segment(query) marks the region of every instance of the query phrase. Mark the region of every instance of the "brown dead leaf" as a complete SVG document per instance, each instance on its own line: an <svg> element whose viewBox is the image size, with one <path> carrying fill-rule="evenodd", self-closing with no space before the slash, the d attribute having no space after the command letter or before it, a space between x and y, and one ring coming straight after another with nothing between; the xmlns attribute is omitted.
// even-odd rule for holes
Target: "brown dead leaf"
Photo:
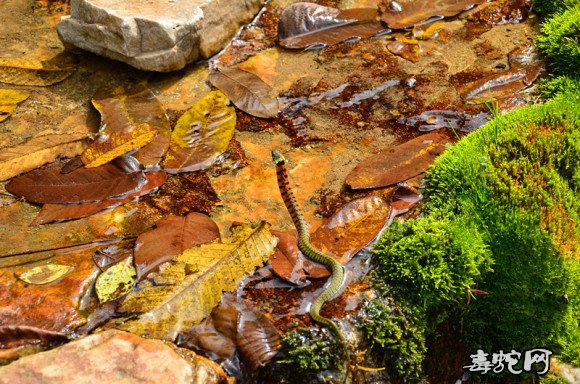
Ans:
<svg viewBox="0 0 580 384"><path fill-rule="evenodd" d="M418 137L402 144L393 147L389 147L378 153L372 155L361 162L352 170L346 178L346 183L353 189L363 189L384 187L404 181L422 173L429 167L436 157L445 150L445 145L448 141L447 137L443 134L437 132L433 132Z"/></svg>
<svg viewBox="0 0 580 384"><path fill-rule="evenodd" d="M355 200L347 204L329 218L325 219L323 223L311 236L311 243L322 252L339 260L344 264L348 263L351 259L357 253L374 239L388 222L391 217L391 209L387 195L371 196Z"/></svg>
<svg viewBox="0 0 580 384"><path fill-rule="evenodd" d="M228 68L210 74L209 79L213 86L222 91L233 103L236 107L249 114L257 117L266 118L270 118L275 117L278 113L279 106L277 98L271 96L272 88L265 83L261 78L254 74L237 68Z"/></svg>
<svg viewBox="0 0 580 384"><path fill-rule="evenodd" d="M81 203L94 202L131 193L141 187L146 179L142 171L129 173L116 163L111 163L93 169L81 168L66 174L62 174L59 167L55 167L33 171L13 179L6 185L6 190L15 195L31 202L64 204L65 203Z"/></svg>
<svg viewBox="0 0 580 384"><path fill-rule="evenodd" d="M397 216L401 215L407 212L419 202L423 197L418 190L412 187L406 183L399 183L395 188L391 196L391 201L392 211L391 218Z"/></svg>
<svg viewBox="0 0 580 384"><path fill-rule="evenodd" d="M136 198L146 195L156 190L167 181L167 175L165 172L160 171L156 172L149 172L145 174L146 180L142 187L135 191L121 198L111 198L92 203L78 204L44 204L40 212L31 225L37 225L46 224L58 221L67 221L87 217L124 204L129 202Z"/></svg>
<svg viewBox="0 0 580 384"><path fill-rule="evenodd" d="M86 146L84 139L87 137L88 133L73 133L63 134L51 134L35 137L21 144L14 147L4 148L0 150L0 181L9 179L19 174L30 171L53 161L58 157L73 157L81 153Z"/></svg>
<svg viewBox="0 0 580 384"><path fill-rule="evenodd" d="M33 58L0 58L0 82L18 85L41 86L48 86L59 82L67 78L73 73L74 68L57 68Z"/></svg>
<svg viewBox="0 0 580 384"><path fill-rule="evenodd" d="M402 29L407 28L435 16L450 17L462 12L464 9L476 4L480 4L484 0L382 0L379 4L379 13L381 20L385 22L390 28L397 29Z"/></svg>
<svg viewBox="0 0 580 384"><path fill-rule="evenodd" d="M0 325L0 349L17 348L15 347L31 344L53 345L62 343L68 340L66 333L51 331L44 329L26 325Z"/></svg>
<svg viewBox="0 0 580 384"><path fill-rule="evenodd" d="M165 217L156 223L156 228L141 234L138 238L135 245L135 264L137 271L137 278L139 282L150 273L154 271L163 263L184 252L185 250L200 244L209 243L220 238L219 229L213 220L201 213L193 212L184 217L178 216L171 216Z"/></svg>
<svg viewBox="0 0 580 384"><path fill-rule="evenodd" d="M542 64L534 64L534 65L509 71L505 73L491 75L467 84L463 84L458 87L462 98L467 104L479 104L511 97L517 94L529 86L537 77L543 68Z"/></svg>
<svg viewBox="0 0 580 384"><path fill-rule="evenodd" d="M280 39L280 45L286 48L304 48L312 46L331 46L352 38L368 38L385 29L383 25L375 20L377 13L376 9L370 8L359 8L344 10L323 6L312 3L299 2L285 8L281 15L278 26L278 35Z"/></svg>
<svg viewBox="0 0 580 384"><path fill-rule="evenodd" d="M329 270L322 265L313 262L302 255L298 248L296 231L271 231L274 236L278 237L279 241L275 253L269 258L269 263L274 273L281 278L295 285L303 285L307 278L319 278L331 276Z"/></svg>
<svg viewBox="0 0 580 384"><path fill-rule="evenodd" d="M101 115L101 127L100 136L83 154L83 162L88 166L97 166L136 148L142 148L133 155L144 167L152 167L158 165L168 148L170 138L171 128L161 104L150 89L139 87L128 88L118 87L114 89L104 89L97 92L94 96L92 102Z"/></svg>

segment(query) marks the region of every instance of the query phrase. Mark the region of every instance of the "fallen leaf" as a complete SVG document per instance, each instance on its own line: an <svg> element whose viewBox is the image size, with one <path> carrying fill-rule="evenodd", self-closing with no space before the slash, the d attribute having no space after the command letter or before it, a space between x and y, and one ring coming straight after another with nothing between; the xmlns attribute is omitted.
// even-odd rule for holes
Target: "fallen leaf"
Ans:
<svg viewBox="0 0 580 384"><path fill-rule="evenodd" d="M405 37L401 35L399 35L395 37L395 39L387 44L387 47L390 52L394 54L412 62L418 62L420 59L421 49L418 40L414 39L410 39Z"/></svg>
<svg viewBox="0 0 580 384"><path fill-rule="evenodd" d="M0 348L3 349L13 348L28 344L37 344L50 345L59 344L67 341L68 339L66 333L62 332L56 332L32 326L22 325L2 325L0 328Z"/></svg>
<svg viewBox="0 0 580 384"><path fill-rule="evenodd" d="M513 70L504 73L491 75L467 84L460 85L459 89L461 96L467 104L479 104L505 98L516 95L521 91L530 86L532 82L536 79L543 67L541 63L527 67Z"/></svg>
<svg viewBox="0 0 580 384"><path fill-rule="evenodd" d="M32 268L27 271L20 274L17 277L21 280L27 283L35 285L41 285L51 283L59 279L74 270L74 267L66 265L56 264L53 263L49 264L43 265Z"/></svg>
<svg viewBox="0 0 580 384"><path fill-rule="evenodd" d="M404 181L422 173L429 167L436 157L445 150L445 145L448 140L446 136L440 133L433 132L418 137L399 145L393 147L389 147L378 153L372 155L361 162L352 170L346 178L346 183L353 189L363 189L384 187Z"/></svg>
<svg viewBox="0 0 580 384"><path fill-rule="evenodd" d="M379 16L391 29L404 29L426 20L434 16L447 17L453 16L476 4L480 4L484 0L382 0L379 4Z"/></svg>
<svg viewBox="0 0 580 384"><path fill-rule="evenodd" d="M27 92L19 91L18 90L0 89L0 122L2 122L8 118L15 110L18 104L27 99L31 95Z"/></svg>
<svg viewBox="0 0 580 384"><path fill-rule="evenodd" d="M227 97L220 91L212 91L197 102L186 112L180 117L171 136L171 143L167 154L162 164L165 170L170 173L189 172L209 168L226 150L234 134L236 123L235 108L227 106Z"/></svg>
<svg viewBox="0 0 580 384"><path fill-rule="evenodd" d="M12 179L6 186L7 191L30 202L43 203L81 203L98 201L117 196L121 196L131 192L141 187L146 180L143 172L126 173L116 162L115 164L106 164L100 167L90 169L81 168L67 174L62 174L59 168L55 167L33 171Z"/></svg>
<svg viewBox="0 0 580 384"><path fill-rule="evenodd" d="M149 172L145 173L146 180L142 187L135 191L121 198L111 198L92 203L70 204L44 204L41 210L35 219L31 224L32 226L46 224L58 221L68 221L90 216L111 209L129 202L139 197L144 196L156 190L167 181L167 173L159 171L157 172Z"/></svg>
<svg viewBox="0 0 580 384"><path fill-rule="evenodd" d="M213 220L204 214L193 212L184 217L180 216L172 216L164 217L156 223L156 228L139 235L135 244L135 264L137 272L137 278L139 282L150 273L156 270L161 264L170 260L174 257L181 254L188 249L201 244L208 243L220 238L219 228Z"/></svg>
<svg viewBox="0 0 580 384"><path fill-rule="evenodd" d="M348 203L329 218L325 219L322 224L311 236L311 243L324 254L334 257L344 264L351 260L353 256L372 241L388 223L391 216L391 209L388 195L380 195L361 198Z"/></svg>
<svg viewBox="0 0 580 384"><path fill-rule="evenodd" d="M228 68L210 74L209 79L211 84L223 92L233 103L236 107L249 114L257 117L266 118L270 118L274 117L278 114L279 104L277 98L271 96L272 88L265 83L261 78L250 72L235 68Z"/></svg>
<svg viewBox="0 0 580 384"><path fill-rule="evenodd" d="M277 352L281 346L280 336L271 320L262 312L257 309L252 303L229 294L225 294L221 302L202 323L195 325L179 335L176 343L189 349L202 350L214 360L221 362L234 359L236 350L238 350L242 361L253 371L270 360Z"/></svg>
<svg viewBox="0 0 580 384"><path fill-rule="evenodd" d="M432 23L420 24L414 26L412 32L412 38L420 40L428 40L437 37L441 28L446 24L442 21L436 21Z"/></svg>
<svg viewBox="0 0 580 384"><path fill-rule="evenodd" d="M369 38L386 29L381 23L375 20L377 13L376 9L370 8L358 8L343 10L319 5L312 3L300 2L287 6L281 14L278 26L278 34L280 41L280 45L286 48L304 48L312 46L327 46L334 45L352 38Z"/></svg>
<svg viewBox="0 0 580 384"><path fill-rule="evenodd" d="M48 86L59 82L70 76L73 72L74 68L56 68L32 58L0 58L0 82L18 85L43 86Z"/></svg>
<svg viewBox="0 0 580 384"><path fill-rule="evenodd" d="M100 302L103 303L117 299L131 291L136 281L136 271L133 265L133 257L128 257L123 261L119 262L100 274L97 278L95 284L95 291Z"/></svg>
<svg viewBox="0 0 580 384"><path fill-rule="evenodd" d="M87 136L87 133L69 133L65 134L51 134L35 137L13 147L3 148L0 151L0 181L6 180L22 173L30 171L53 161L58 157L73 157L81 153L87 145L84 140Z"/></svg>
<svg viewBox="0 0 580 384"><path fill-rule="evenodd" d="M115 244L96 250L93 255L93 260L95 264L101 271L105 271L112 266L118 263L128 257L133 255L134 241L125 241L120 243Z"/></svg>
<svg viewBox="0 0 580 384"><path fill-rule="evenodd" d="M233 235L220 241L191 248L164 265L159 272L151 274L120 302L118 311L126 315L139 315L138 319L126 321L120 328L149 337L174 340L177 334L202 321L221 300L222 292L236 288L244 275L264 263L274 250L277 240L269 231L269 224L263 222L255 228L247 225L232 228Z"/></svg>
<svg viewBox="0 0 580 384"><path fill-rule="evenodd" d="M391 195L392 217L398 216L403 214L407 212L419 202L423 197L417 190L406 183L399 183L395 188Z"/></svg>
<svg viewBox="0 0 580 384"><path fill-rule="evenodd" d="M133 156L147 168L157 166L168 149L171 129L164 110L151 90L140 87L118 88L112 89L102 89L94 95L92 102L101 115L101 125L100 136L95 141L83 154L83 162L88 166L97 166L134 149L141 148Z"/></svg>
<svg viewBox="0 0 580 384"><path fill-rule="evenodd" d="M94 168L107 163L114 159L138 148L142 147L152 141L157 134L159 132L148 124L137 124L139 125L125 127L121 130L115 131L109 134L102 134L85 149L80 158L87 168Z"/></svg>
<svg viewBox="0 0 580 384"><path fill-rule="evenodd" d="M444 128L454 129L465 132L473 132L486 123L490 119L491 115L485 112L481 112L475 115L472 115L465 112L450 110L433 110L426 111L417 116L396 119L398 123L416 127L422 132L429 132L437 129Z"/></svg>
<svg viewBox="0 0 580 384"><path fill-rule="evenodd" d="M279 231L271 231L274 236L278 237L279 241L274 254L269 258L269 264L275 274L279 277L295 285L303 285L307 278L319 278L331 276L329 270L322 265L311 261L302 255L298 248L296 232L292 231L283 232Z"/></svg>

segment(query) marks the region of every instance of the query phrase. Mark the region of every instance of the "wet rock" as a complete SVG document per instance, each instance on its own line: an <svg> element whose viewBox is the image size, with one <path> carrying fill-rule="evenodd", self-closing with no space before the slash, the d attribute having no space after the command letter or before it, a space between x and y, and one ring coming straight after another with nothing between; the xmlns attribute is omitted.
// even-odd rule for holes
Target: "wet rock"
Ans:
<svg viewBox="0 0 580 384"><path fill-rule="evenodd" d="M26 357L0 368L0 383L36 383L47 382L70 383L160 383L225 383L226 375L218 365L204 358L185 351L184 357L162 341L144 339L132 334L114 330L89 336L49 351Z"/></svg>
<svg viewBox="0 0 580 384"><path fill-rule="evenodd" d="M178 70L187 64L200 58L208 58L222 49L236 33L241 25L250 21L263 4L264 0L231 0L226 2L215 0L153 0L134 2L129 2L122 0L71 0L71 15L62 17L57 27L61 39L70 44L106 57L125 62L139 69L164 72Z"/></svg>

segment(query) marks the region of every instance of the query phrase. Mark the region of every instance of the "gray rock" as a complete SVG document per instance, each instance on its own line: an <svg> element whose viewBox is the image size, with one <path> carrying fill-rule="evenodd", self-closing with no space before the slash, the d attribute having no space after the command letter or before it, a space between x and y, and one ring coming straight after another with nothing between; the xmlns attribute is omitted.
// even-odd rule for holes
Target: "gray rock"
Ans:
<svg viewBox="0 0 580 384"><path fill-rule="evenodd" d="M100 55L127 63L139 69L163 72L179 70L189 63L201 58L208 58L221 50L237 32L240 26L250 21L263 5L264 0L141 0L137 1L117 0L71 0L71 15L62 17L57 27L60 38L65 42Z"/></svg>

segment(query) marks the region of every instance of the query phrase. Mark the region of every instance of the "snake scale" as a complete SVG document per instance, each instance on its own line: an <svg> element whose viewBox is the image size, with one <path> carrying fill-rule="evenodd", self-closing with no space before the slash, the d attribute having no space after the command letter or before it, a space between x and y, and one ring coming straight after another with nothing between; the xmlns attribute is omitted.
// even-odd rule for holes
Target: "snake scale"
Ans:
<svg viewBox="0 0 580 384"><path fill-rule="evenodd" d="M320 310L324 303L331 299L339 292L344 280L344 271L342 266L338 261L316 249L310 242L310 237L309 226L304 218L289 184L289 180L284 157L276 151L272 151L272 157L276 167L276 171L279 189L283 200L297 230L298 234L298 246L301 252L309 258L330 268L331 272L331 282L327 287L313 302L310 309L310 314L313 320L320 324L327 326L333 332L343 348L346 357L347 373L349 369L350 361L348 347L346 340L337 324L332 320L320 315Z"/></svg>

